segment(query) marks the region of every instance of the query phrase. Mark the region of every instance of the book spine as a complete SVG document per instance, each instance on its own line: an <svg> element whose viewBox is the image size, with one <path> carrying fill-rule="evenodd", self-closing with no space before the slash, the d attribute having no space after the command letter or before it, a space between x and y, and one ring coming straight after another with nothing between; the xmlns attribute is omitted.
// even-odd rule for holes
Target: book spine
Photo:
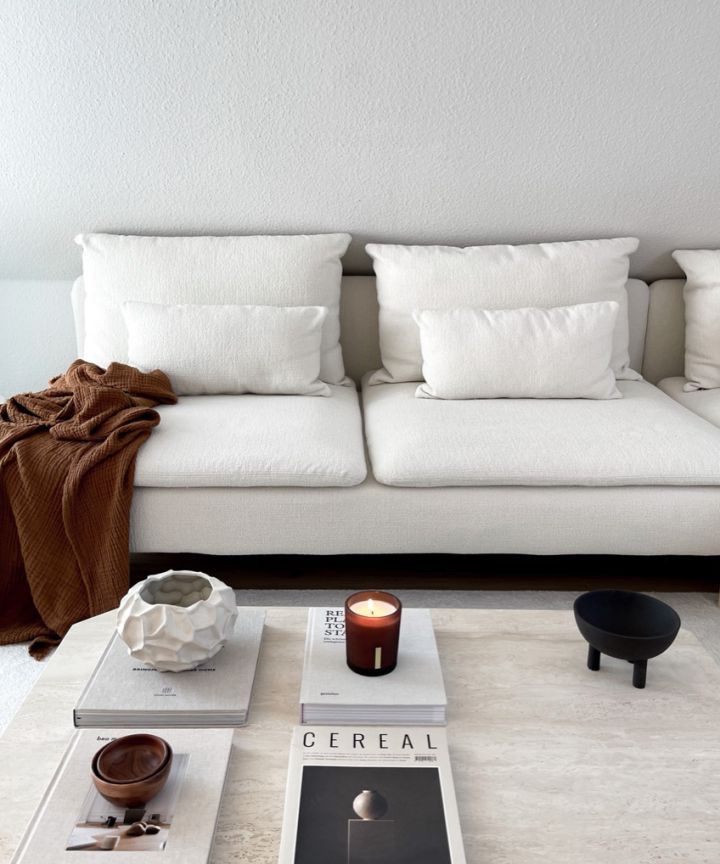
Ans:
<svg viewBox="0 0 720 864"><path fill-rule="evenodd" d="M241 722L234 724L239 726L248 724L250 708L252 701L252 697L257 677L257 668L259 661L260 652L262 648L266 615L266 611L264 608L261 613L259 621L257 625L259 629L259 636L255 643L254 663L252 669L252 677L250 685L250 689L247 695L247 701L244 708ZM243 608L238 606L239 610Z"/></svg>
<svg viewBox="0 0 720 864"><path fill-rule="evenodd" d="M83 690L73 711L73 723L76 728L82 724L81 713L88 695L92 689L109 654L115 639L119 638L114 630L113 634L107 643L96 665Z"/></svg>
<svg viewBox="0 0 720 864"><path fill-rule="evenodd" d="M315 630L317 629L316 623L318 615L323 610L312 607L308 609L308 614L305 645L304 650L303 670L300 697L301 723L303 706L312 700L312 695L308 692L310 681L310 672L312 661L313 646L316 638Z"/></svg>
<svg viewBox="0 0 720 864"><path fill-rule="evenodd" d="M212 836L206 859L206 864L209 864L215 844L220 811L220 806L225 796L225 792L228 784L229 768L231 759L232 743L232 737L228 745L228 751L226 760L226 764L221 793L216 812L215 822L213 828Z"/></svg>
<svg viewBox="0 0 720 864"><path fill-rule="evenodd" d="M445 818L450 844L452 864L466 864L464 845L457 804L454 781L449 749L445 730L442 731L444 741L443 750L443 761L441 765L440 776L441 790L445 813Z"/></svg>
<svg viewBox="0 0 720 864"><path fill-rule="evenodd" d="M281 833L278 864L294 864L298 815L300 799L300 788L302 769L302 756L298 741L298 730L296 727L292 734L290 747Z"/></svg>

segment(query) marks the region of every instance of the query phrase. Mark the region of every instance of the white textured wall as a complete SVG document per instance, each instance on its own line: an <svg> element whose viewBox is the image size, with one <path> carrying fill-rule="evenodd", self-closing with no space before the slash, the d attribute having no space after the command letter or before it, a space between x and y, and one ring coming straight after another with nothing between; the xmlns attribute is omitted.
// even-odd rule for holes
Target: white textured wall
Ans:
<svg viewBox="0 0 720 864"><path fill-rule="evenodd" d="M632 271L643 278L677 274L668 253L678 246L720 245L720 64L718 58L720 4L701 0L376 0L131 0L2 0L0 7L0 279L69 279L79 272L79 255L71 237L80 230L174 233L234 233L348 230L356 237L345 262L348 273L369 268L362 246L368 240L474 243L638 234L642 240Z"/></svg>
<svg viewBox="0 0 720 864"><path fill-rule="evenodd" d="M0 397L7 397L19 392L42 389L46 386L49 378L63 371L76 356L75 339L70 298L71 282L42 280L38 281L0 281Z"/></svg>

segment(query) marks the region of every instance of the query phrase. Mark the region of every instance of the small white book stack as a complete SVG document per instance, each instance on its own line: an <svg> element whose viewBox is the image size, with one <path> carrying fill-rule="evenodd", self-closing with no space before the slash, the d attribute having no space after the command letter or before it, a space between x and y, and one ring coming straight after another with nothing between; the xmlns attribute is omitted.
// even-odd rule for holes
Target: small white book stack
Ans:
<svg viewBox="0 0 720 864"><path fill-rule="evenodd" d="M240 607L232 636L216 656L192 670L181 672L161 672L133 659L129 654L127 647L117 634L113 634L73 712L75 727L110 727L145 728L151 726L171 728L242 726L246 724L266 611L255 607Z"/></svg>
<svg viewBox="0 0 720 864"><path fill-rule="evenodd" d="M430 611L425 609L402 609L397 668L387 675L378 677L365 677L350 670L346 664L344 608L311 608L309 612L300 700L300 723L343 724L445 725L447 721L447 701Z"/></svg>
<svg viewBox="0 0 720 864"><path fill-rule="evenodd" d="M155 857L152 852L164 852L157 858L164 864L206 864L209 860L232 747L233 730L227 729L184 730L150 730L166 739L174 751L172 768L164 788L140 809L128 810L103 798L94 787L89 768L93 755L108 741L126 734L126 730L83 730L75 733L13 859L11 864L49 864L75 858L67 852L83 851L77 860L88 863L106 861L107 851L123 852L122 862L147 862ZM139 835L130 828L141 821L143 828Z"/></svg>

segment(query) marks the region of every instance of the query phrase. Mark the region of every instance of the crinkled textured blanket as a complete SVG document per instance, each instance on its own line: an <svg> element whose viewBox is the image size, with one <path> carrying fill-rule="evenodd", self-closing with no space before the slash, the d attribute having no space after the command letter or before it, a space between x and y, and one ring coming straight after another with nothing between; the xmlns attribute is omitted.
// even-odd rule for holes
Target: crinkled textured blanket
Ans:
<svg viewBox="0 0 720 864"><path fill-rule="evenodd" d="M159 371L143 373L129 366L113 362L106 370L78 359L44 391L19 395L0 406L0 644L33 639L30 652L40 657L50 645L57 644L73 623L115 607L128 587L129 547L129 518L136 453L161 418L151 406L177 402L166 375Z"/></svg>

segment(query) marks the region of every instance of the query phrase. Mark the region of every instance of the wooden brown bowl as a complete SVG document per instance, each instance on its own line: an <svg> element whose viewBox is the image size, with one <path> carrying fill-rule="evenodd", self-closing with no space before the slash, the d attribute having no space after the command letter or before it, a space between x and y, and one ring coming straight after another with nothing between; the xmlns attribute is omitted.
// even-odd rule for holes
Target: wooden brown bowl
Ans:
<svg viewBox="0 0 720 864"><path fill-rule="evenodd" d="M160 737L145 733L140 733L120 737L108 743L97 752L93 760L93 772L100 779L111 784L135 783L152 777L162 769L172 756L171 746Z"/></svg>
<svg viewBox="0 0 720 864"><path fill-rule="evenodd" d="M96 788L103 797L118 806L126 808L144 806L162 790L168 778L172 764L172 754L164 766L152 776L134 783L113 783L102 780L93 770L92 778Z"/></svg>

